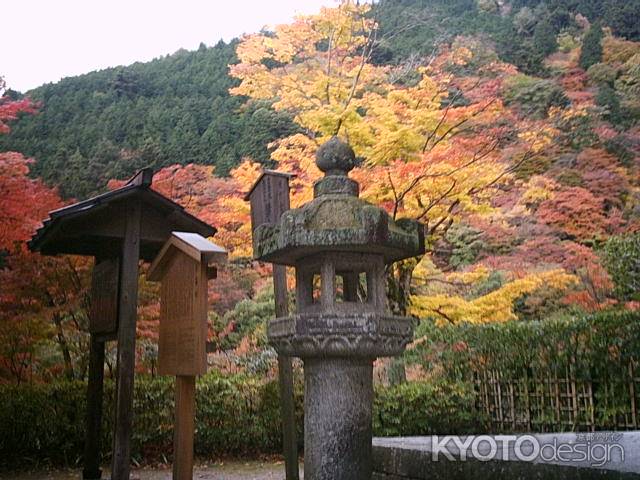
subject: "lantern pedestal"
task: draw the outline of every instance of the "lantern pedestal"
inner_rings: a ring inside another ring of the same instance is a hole
[[[318,313],[302,313],[273,320],[268,323],[267,334],[271,344],[282,354],[300,357],[304,363],[305,389],[304,395],[305,427],[305,475],[314,480],[332,480],[336,479],[371,480],[371,444],[372,432],[371,421],[373,386],[373,362],[376,357],[400,354],[412,337],[412,319],[370,312],[356,313]],[[355,303],[333,308],[355,309]]]

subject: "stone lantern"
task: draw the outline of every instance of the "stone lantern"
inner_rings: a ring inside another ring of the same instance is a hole
[[[370,480],[372,474],[371,451],[372,431],[373,363],[376,357],[400,355],[412,339],[413,323],[411,318],[392,316],[389,312],[386,298],[385,265],[424,253],[424,237],[422,224],[411,220],[393,221],[385,211],[358,198],[359,184],[347,177],[357,162],[351,146],[334,137],[318,149],[316,164],[326,175],[314,184],[314,199],[300,208],[284,212],[278,223],[260,225],[254,232],[254,256],[261,261],[296,267],[296,315],[273,319],[267,327],[268,340],[280,354],[300,357],[304,363],[305,391],[304,446],[305,477],[314,480]]]

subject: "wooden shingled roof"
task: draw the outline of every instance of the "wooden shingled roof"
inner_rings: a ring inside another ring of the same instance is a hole
[[[173,231],[192,232],[207,237],[214,236],[216,229],[185,211],[183,207],[150,188],[152,184],[153,172],[148,168],[140,171],[122,187],[83,201],[50,212],[49,217],[28,243],[30,249],[47,255],[66,254],[88,255],[99,257],[120,253],[125,226],[125,211],[132,202],[140,201],[142,206],[140,257],[150,262],[160,250]]]

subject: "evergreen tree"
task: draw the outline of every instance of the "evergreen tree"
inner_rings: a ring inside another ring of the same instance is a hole
[[[579,61],[581,67],[585,70],[597,63],[601,62],[603,51],[601,41],[602,43],[603,33],[602,28],[599,23],[591,25],[584,38]]]
[[[599,86],[598,93],[596,97],[596,104],[605,108],[604,118],[611,122],[611,123],[618,124],[622,122],[623,118],[620,101],[619,97],[613,88],[608,83],[604,83]]]
[[[533,38],[533,43],[535,50],[544,56],[547,56],[553,53],[557,50],[558,46],[556,38],[556,33],[549,19],[545,18],[536,25]]]

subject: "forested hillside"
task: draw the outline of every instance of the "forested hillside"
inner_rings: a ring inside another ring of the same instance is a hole
[[[436,45],[450,41],[459,35],[479,35],[487,41],[495,42],[497,51],[503,61],[515,64],[525,73],[545,73],[543,58],[558,49],[557,35],[563,33],[561,39],[568,41],[584,26],[582,17],[592,23],[599,22],[611,28],[614,35],[631,40],[640,40],[640,27],[637,21],[640,15],[640,2],[633,0],[444,0],[388,0],[381,3],[378,12],[383,43],[378,53],[378,62],[402,61],[416,54],[430,54]]]
[[[27,93],[29,97],[40,103],[40,114],[24,116],[13,125],[12,135],[0,137],[0,150],[19,151],[38,160],[31,168],[32,175],[42,177],[48,184],[59,186],[63,195],[82,198],[103,188],[109,179],[126,177],[142,166],[158,168],[176,163],[214,165],[218,174],[225,175],[246,156],[262,163],[269,162],[268,143],[293,133],[297,128],[286,113],[274,113],[268,101],[245,103],[242,98],[228,94],[229,88],[238,83],[228,76],[228,65],[236,62],[236,40],[227,44],[222,41],[212,47],[202,45],[196,52],[181,51],[150,62],[103,70],[45,85]],[[409,74],[422,57],[434,54],[440,46],[451,42],[459,35],[477,35],[481,42],[493,43],[501,60],[515,65],[524,73],[548,77],[553,73],[542,61],[559,48],[568,49],[578,46],[585,25],[599,21],[617,36],[633,40],[640,39],[640,1],[542,0],[383,0],[369,14],[379,21],[378,39],[370,60],[374,63],[405,65]],[[8,91],[11,96],[18,99],[19,93]]]
[[[31,172],[53,185],[59,185],[64,196],[85,197],[103,187],[109,179],[125,177],[143,166],[151,166],[157,169],[174,163],[215,165],[222,175],[246,156],[265,162],[269,158],[266,145],[274,139],[292,132],[295,128],[285,115],[276,115],[265,105],[256,103],[244,109],[241,99],[229,95],[228,90],[234,83],[227,73],[228,65],[236,61],[235,52],[236,41],[227,44],[222,41],[210,49],[202,45],[200,49],[190,52],[183,50],[147,63],[138,63],[125,67],[113,68],[63,80],[55,84],[48,84],[29,92],[29,96],[41,105],[39,115],[26,117],[14,125],[12,135],[3,140],[0,149],[21,151],[38,159]]]

